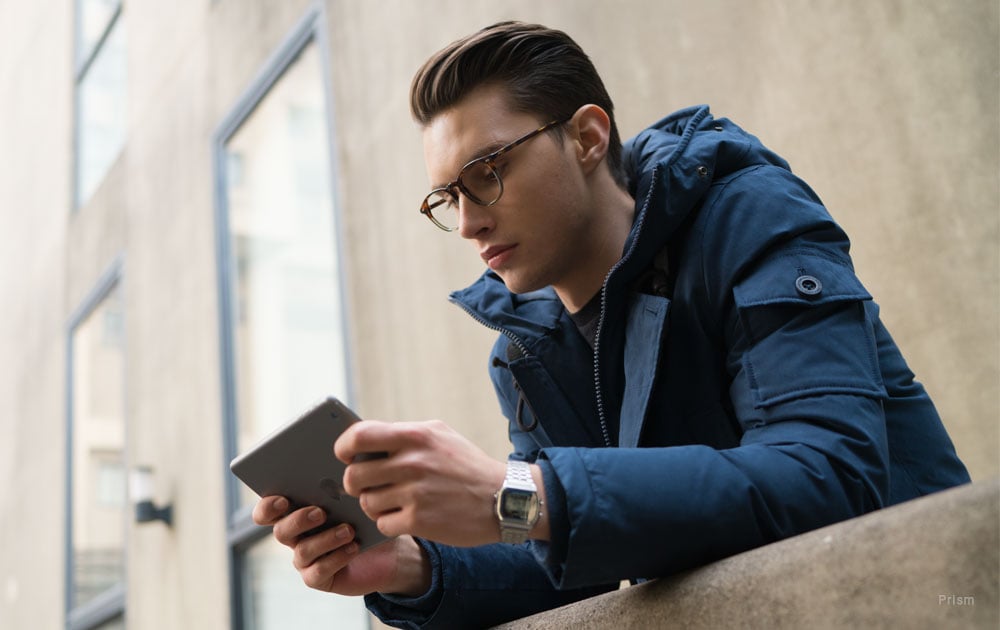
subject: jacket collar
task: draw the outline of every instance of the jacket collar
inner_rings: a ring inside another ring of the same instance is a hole
[[[714,119],[708,106],[701,105],[680,110],[658,121],[625,143],[623,147],[623,163],[629,178],[629,191],[636,200],[636,215],[621,258],[605,279],[606,303],[610,305],[621,304],[630,282],[650,265],[654,257],[673,237],[698,205],[713,182],[752,164],[768,163],[788,168],[785,161],[762,145],[759,140],[726,119]],[[548,334],[555,330],[564,308],[551,288],[520,295],[511,294],[495,272],[487,270],[476,282],[466,289],[452,293],[450,298],[486,326],[516,337],[529,346],[535,336]]]

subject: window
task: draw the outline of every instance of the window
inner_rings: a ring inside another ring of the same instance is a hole
[[[126,39],[121,0],[76,0],[77,20],[76,25],[76,146],[74,207],[78,207],[88,200],[100,183],[119,153],[124,142],[126,126],[126,78],[127,72]]]
[[[124,467],[125,411],[123,303],[119,285],[120,265],[116,264],[104,277],[71,320],[69,326],[68,359],[69,374],[67,499],[69,520],[67,530],[67,626],[73,629],[124,628],[125,588],[125,558],[127,507]]]
[[[349,399],[350,392],[336,212],[331,163],[331,133],[321,41],[317,36],[318,10],[307,15],[217,132],[216,146],[221,334],[223,352],[227,456],[231,458],[327,394]],[[337,628],[368,628],[368,616],[359,598],[345,598],[309,590],[290,566],[290,553],[273,541],[266,530],[251,525],[250,510],[257,497],[231,476],[227,478],[231,552],[234,627],[243,629],[326,628],[335,620]]]

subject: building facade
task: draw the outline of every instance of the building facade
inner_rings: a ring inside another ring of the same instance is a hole
[[[322,396],[339,395],[368,418],[445,420],[498,457],[506,455],[506,430],[486,375],[486,355],[494,336],[444,299],[481,273],[481,264],[459,237],[435,230],[416,210],[427,186],[419,133],[408,112],[408,83],[422,60],[442,45],[483,25],[513,17],[566,29],[591,54],[613,97],[625,138],[675,109],[704,101],[760,137],[811,184],[853,238],[855,262],[916,374],[932,393],[974,479],[998,474],[1000,134],[996,3],[988,0],[787,3],[776,0],[688,3],[672,0],[530,2],[305,0],[41,0],[0,3],[0,353],[0,627],[14,629],[367,628],[373,625],[359,600],[316,593],[302,586],[287,552],[248,519],[253,497],[227,472],[230,458]],[[138,520],[134,503],[171,508],[169,520]]]

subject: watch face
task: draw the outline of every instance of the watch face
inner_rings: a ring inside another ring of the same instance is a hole
[[[528,522],[533,519],[537,510],[537,498],[533,491],[508,488],[502,492],[499,508],[500,517],[505,520]]]

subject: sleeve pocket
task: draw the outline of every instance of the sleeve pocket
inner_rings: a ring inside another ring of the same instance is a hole
[[[865,313],[864,302],[872,299],[847,263],[817,252],[800,250],[789,252],[767,259],[734,287],[733,294],[743,335],[741,362],[751,388],[755,408],[765,408],[790,399],[827,394],[857,394],[882,398],[884,390],[878,367],[873,330]]]

